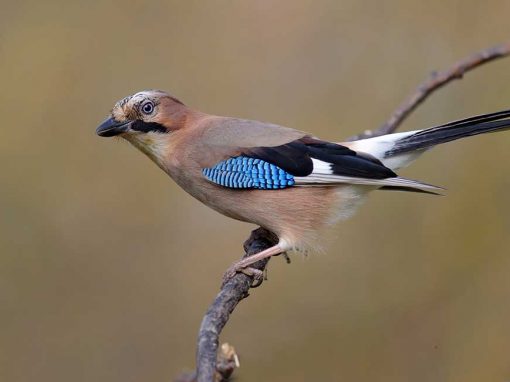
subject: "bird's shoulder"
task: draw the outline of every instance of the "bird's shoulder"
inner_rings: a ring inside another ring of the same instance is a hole
[[[202,141],[212,146],[227,146],[237,148],[266,147],[271,147],[280,146],[293,141],[300,139],[309,135],[305,132],[275,124],[253,120],[229,117],[210,116],[203,119],[200,124],[201,136]]]

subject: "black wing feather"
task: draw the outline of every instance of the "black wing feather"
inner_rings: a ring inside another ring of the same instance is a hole
[[[360,154],[344,146],[334,143],[322,141],[314,138],[306,137],[280,146],[270,147],[260,147],[247,149],[242,152],[248,156],[266,161],[275,165],[295,176],[303,177],[311,174],[313,170],[313,165],[312,158],[314,158],[331,164],[332,173],[338,175],[374,179],[383,179],[397,176],[392,170],[386,167],[377,159],[365,154]]]
[[[264,147],[252,148],[247,151],[244,151],[245,154],[251,157],[263,160],[276,165],[294,176],[306,176],[312,173],[313,169],[313,163],[310,156],[309,156],[307,147],[301,141],[294,141],[280,146],[270,147]]]

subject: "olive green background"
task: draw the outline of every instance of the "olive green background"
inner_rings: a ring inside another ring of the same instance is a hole
[[[194,342],[202,315],[218,289],[223,270],[241,255],[241,245],[253,226],[227,219],[190,198],[150,161],[125,142],[97,137],[94,131],[117,99],[146,88],[166,89],[190,105],[210,113],[270,121],[307,131],[326,139],[339,140],[383,123],[401,100],[433,70],[443,68],[474,51],[510,39],[509,1],[152,1],[32,1],[3,2],[0,14],[0,161],[0,382],[50,381],[170,381],[183,370],[194,368]],[[356,217],[338,227],[333,243],[324,254],[294,259],[290,267],[280,258],[271,261],[268,281],[239,306],[221,339],[235,344],[243,365],[236,373],[239,381],[460,381],[510,381],[510,182],[510,132],[470,139],[436,148],[402,174],[448,188],[447,197],[385,192],[374,193]],[[402,129],[417,129],[463,117],[510,107],[510,58],[483,66],[435,95],[406,122]]]

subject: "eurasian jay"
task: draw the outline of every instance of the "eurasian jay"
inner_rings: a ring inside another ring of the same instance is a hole
[[[264,122],[210,115],[192,109],[167,93],[159,90],[149,90],[136,93],[117,102],[111,112],[111,116],[97,128],[97,134],[103,137],[120,136],[142,151],[186,191],[204,204],[229,217],[258,225],[276,234],[279,240],[275,246],[235,263],[227,273],[227,277],[238,271],[250,271],[249,266],[258,260],[293,250],[306,251],[315,247],[322,230],[352,215],[371,190],[383,189],[439,194],[439,187],[398,176],[394,171],[406,166],[427,150],[436,145],[469,136],[502,130],[510,128],[510,110],[477,116],[422,130],[392,134],[350,142],[333,143],[325,141],[304,132]]]

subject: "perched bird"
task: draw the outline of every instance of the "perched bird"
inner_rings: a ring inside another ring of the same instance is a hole
[[[279,240],[275,246],[235,263],[226,274],[227,278],[239,271],[254,272],[249,266],[258,260],[293,250],[309,250],[315,246],[322,230],[340,220],[349,218],[371,190],[384,189],[438,194],[442,188],[417,181],[399,177],[395,171],[409,164],[424,152],[435,145],[466,137],[510,128],[510,110],[477,116],[422,130],[392,134],[350,142],[333,143],[325,141],[304,132],[264,122],[210,115],[194,110],[166,92],[155,90],[146,90],[124,98],[115,104],[109,117],[95,131],[102,137],[120,136],[142,151],[186,191],[204,204],[229,217],[258,225],[276,234]]]

